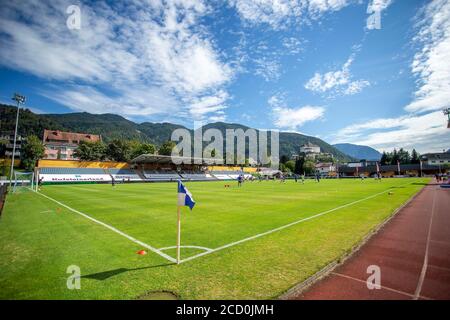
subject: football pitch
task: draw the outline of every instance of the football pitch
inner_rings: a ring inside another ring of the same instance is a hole
[[[149,292],[171,292],[181,299],[266,299],[275,298],[348,252],[368,234],[422,188],[429,180],[417,178],[371,180],[348,179],[295,182],[264,181],[247,182],[239,189],[236,182],[185,182],[196,202],[195,209],[182,208],[181,264],[176,265],[177,187],[175,183],[118,184],[114,187],[103,184],[58,185],[43,186],[40,195],[30,191],[9,194],[0,222],[0,299],[136,299]],[[69,290],[66,284],[69,274],[66,269],[74,264],[81,270],[81,289]],[[137,255],[138,250],[145,250],[147,255]]]

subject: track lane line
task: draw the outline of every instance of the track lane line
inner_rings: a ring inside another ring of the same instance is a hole
[[[429,248],[431,240],[431,235],[432,229],[433,217],[435,212],[436,196],[437,190],[435,187],[433,194],[432,208],[431,212],[429,225],[428,229],[426,246],[423,264],[420,275],[419,279],[414,296],[414,300],[416,300],[420,298],[420,294],[422,289],[423,282],[424,282],[428,266],[428,262]]]

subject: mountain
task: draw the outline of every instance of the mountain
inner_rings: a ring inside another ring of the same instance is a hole
[[[20,113],[19,134],[25,136],[33,134],[41,138],[43,134],[44,129],[63,130],[77,132],[84,132],[94,134],[100,134],[105,142],[107,142],[117,138],[129,140],[136,140],[144,142],[148,142],[159,145],[170,139],[173,130],[186,127],[177,124],[167,123],[156,123],[146,122],[139,124],[126,119],[121,116],[113,114],[92,114],[84,112],[80,113],[52,114],[35,114],[28,109],[21,109]],[[296,133],[284,132],[280,132],[279,138],[280,150],[280,155],[290,156],[294,154],[298,154],[300,146],[308,142],[308,141],[321,147],[322,152],[331,153],[337,158],[342,161],[349,161],[353,159],[321,139]],[[16,108],[12,106],[4,105],[0,105],[0,132],[7,131],[13,131],[15,122]],[[246,130],[250,128],[243,125],[232,123],[217,122],[205,125],[203,130],[205,131],[210,128],[215,128],[221,131],[225,139],[226,129],[241,129]]]
[[[40,115],[59,123],[70,131],[79,132],[87,132],[101,135],[106,142],[115,139],[135,140],[149,142],[159,145],[168,140],[173,130],[177,128],[184,128],[183,126],[167,123],[154,123],[146,122],[139,124],[133,122],[115,114],[92,114],[84,112],[82,113],[53,114]]]
[[[380,160],[381,156],[382,156],[381,153],[374,149],[370,147],[366,146],[351,144],[347,143],[343,143],[341,144],[334,144],[333,146],[345,154],[351,157],[361,160],[363,159],[368,160]]]
[[[340,160],[345,161],[349,161],[353,160],[352,158],[330,145],[324,141],[318,138],[304,135],[296,133],[286,132],[279,132],[279,149],[280,156],[285,155],[289,157],[299,153],[300,146],[308,142],[310,142],[320,146],[322,152],[326,153],[330,153],[334,156]],[[204,126],[204,131],[210,128],[214,128],[220,130],[224,138],[226,129],[240,129],[244,130],[244,131],[251,128],[240,124],[232,123],[217,122],[215,123],[211,123]],[[268,150],[270,147],[270,134],[268,134]]]

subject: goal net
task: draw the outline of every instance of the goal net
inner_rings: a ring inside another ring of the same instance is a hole
[[[28,191],[33,190],[34,184],[34,172],[22,172],[14,171],[13,190],[13,192],[24,191]]]

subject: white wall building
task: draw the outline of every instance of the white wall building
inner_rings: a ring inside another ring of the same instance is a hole
[[[430,153],[421,155],[420,159],[426,164],[431,165],[437,166],[446,164],[450,164],[450,152],[445,152],[447,153]]]
[[[319,146],[316,145],[309,142],[300,147],[300,153],[304,153],[308,155],[309,154],[320,154],[321,150]]]
[[[336,172],[336,166],[332,163],[317,163],[315,166],[315,170],[322,175],[327,175],[331,173],[332,172]]]

